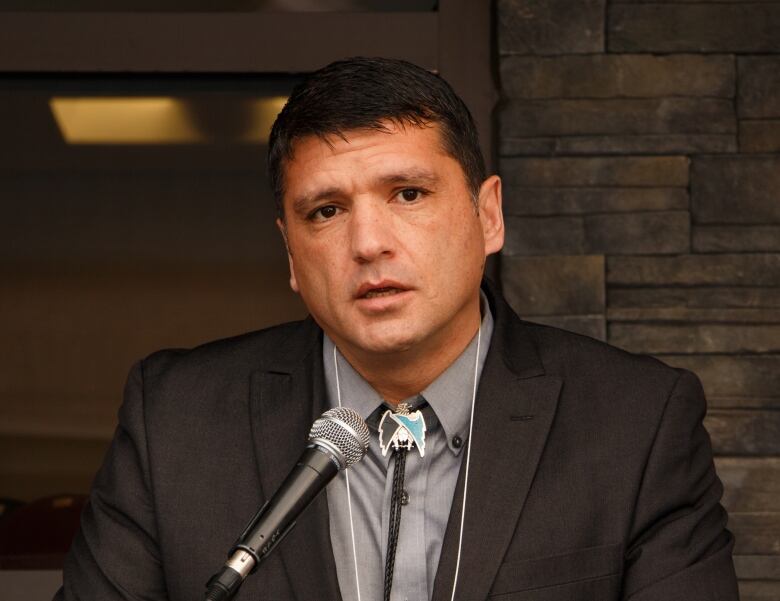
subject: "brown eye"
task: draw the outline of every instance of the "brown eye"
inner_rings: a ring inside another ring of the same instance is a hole
[[[406,201],[410,202],[414,201],[418,199],[420,194],[419,190],[413,189],[406,189],[401,192],[401,197]]]
[[[317,210],[318,216],[323,219],[329,219],[333,217],[337,214],[337,208],[334,206],[324,206]]]

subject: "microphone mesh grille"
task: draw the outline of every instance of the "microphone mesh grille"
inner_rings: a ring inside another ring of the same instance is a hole
[[[346,466],[350,466],[362,459],[368,449],[369,439],[369,430],[364,420],[352,409],[344,407],[338,407],[329,410],[322,414],[313,424],[309,434],[309,441],[314,442],[318,439],[326,441],[338,449],[345,460]]]

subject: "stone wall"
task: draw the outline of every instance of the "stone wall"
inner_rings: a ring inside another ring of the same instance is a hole
[[[497,45],[502,99],[498,116],[499,171],[504,180],[507,241],[501,259],[502,287],[523,317],[582,332],[636,352],[651,353],[672,364],[694,370],[703,380],[710,404],[706,424],[712,436],[718,470],[726,488],[724,500],[736,538],[736,561],[743,601],[780,599],[780,2],[547,0],[498,0]]]

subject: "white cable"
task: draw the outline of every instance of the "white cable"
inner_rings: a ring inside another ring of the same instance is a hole
[[[347,494],[348,508],[350,523],[351,538],[353,553],[357,594],[357,600],[361,601],[359,581],[359,574],[357,562],[356,545],[351,499],[351,495],[349,479],[349,472],[347,469],[345,473]],[[336,382],[338,406],[342,407],[337,357],[337,349],[334,344],[334,352],[333,352]]]
[[[466,470],[464,480],[463,499],[461,513],[458,547],[451,600],[454,601],[458,578],[461,555],[463,535],[469,472],[470,464],[470,454],[471,446],[475,403],[478,380],[478,370],[480,354],[481,334],[481,323],[478,332],[477,348],[475,362],[473,390],[472,395],[471,410],[466,458]]]

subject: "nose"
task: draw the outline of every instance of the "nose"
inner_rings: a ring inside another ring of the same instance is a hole
[[[355,260],[360,263],[368,263],[394,254],[395,246],[395,238],[392,225],[392,216],[383,210],[382,203],[368,201],[362,203],[356,202],[353,208],[350,224],[350,240],[352,253]]]

